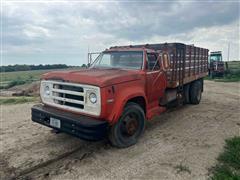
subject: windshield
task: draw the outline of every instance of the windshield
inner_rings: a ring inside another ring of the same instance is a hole
[[[118,52],[105,52],[101,53],[92,65],[91,67],[94,68],[113,68],[132,69],[142,69],[143,61],[143,52],[141,51],[122,51]]]
[[[222,56],[220,54],[216,54],[214,55],[210,55],[210,61],[222,61],[222,57],[221,59]]]

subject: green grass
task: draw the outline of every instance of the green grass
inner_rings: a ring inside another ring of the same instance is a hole
[[[26,71],[8,72],[2,72],[0,73],[1,77],[0,85],[0,89],[7,89],[16,85],[19,85],[27,83],[31,83],[31,82],[39,80],[41,75],[45,73],[51,71],[49,70],[35,70],[33,71]]]
[[[226,63],[228,63],[228,68],[234,70],[240,70],[240,61],[231,61]]]
[[[222,78],[223,79],[215,79],[216,82],[239,82],[240,80],[240,76],[236,76],[232,75],[234,76],[231,75],[230,76]]]
[[[224,150],[219,156],[217,160],[218,160],[218,164],[212,169],[212,173],[213,173],[211,177],[212,180],[240,180],[240,137],[236,137],[226,140],[226,144],[225,145]]]
[[[53,71],[59,70],[62,71],[72,69],[79,69],[77,68],[69,68],[67,69],[63,69],[39,70],[24,71],[8,72],[1,72],[0,75],[0,89],[7,89],[16,85],[26,84],[27,83],[31,83],[31,82],[40,80],[41,75],[48,72]]]
[[[24,71],[8,72],[2,72],[1,75],[1,81],[10,81],[18,79],[24,79],[22,80],[31,79],[39,79],[42,74],[48,72],[52,70],[33,70],[31,71]]]
[[[191,174],[191,172],[188,166],[181,164],[178,165],[174,167],[177,171],[177,173],[183,172],[187,172],[187,173]]]
[[[29,102],[33,102],[38,101],[38,98],[34,97],[30,97],[23,96],[19,97],[1,97],[0,100],[0,105],[16,104],[20,104]]]
[[[206,80],[213,80],[217,82],[239,82],[240,80],[240,61],[231,61],[226,63],[228,63],[228,69],[226,70],[223,78],[217,77],[216,77],[213,79],[209,77],[205,77]],[[226,66],[225,67],[226,69]]]
[[[235,82],[240,81],[240,61],[230,61],[232,62],[227,62],[228,64],[228,70],[225,71],[225,75],[223,79],[221,80],[224,82]]]

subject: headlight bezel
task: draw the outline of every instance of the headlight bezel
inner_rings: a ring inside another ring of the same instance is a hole
[[[97,103],[97,97],[96,93],[92,92],[91,92],[88,97],[89,101],[93,104]]]
[[[93,107],[99,106],[100,104],[100,98],[101,100],[100,96],[100,92],[96,89],[91,88],[87,88],[86,90],[85,99],[85,105],[92,108]],[[90,97],[91,94],[95,94],[96,96],[96,101],[95,103],[91,102]]]

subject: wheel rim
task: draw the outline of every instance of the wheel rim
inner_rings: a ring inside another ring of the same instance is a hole
[[[121,132],[124,137],[130,137],[135,135],[139,128],[138,118],[137,114],[133,113],[130,113],[126,115],[122,122],[121,128]]]

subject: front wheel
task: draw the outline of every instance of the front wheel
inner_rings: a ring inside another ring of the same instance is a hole
[[[140,106],[138,104],[134,103],[128,103],[124,109],[123,113],[116,124],[115,124],[110,128],[109,135],[109,139],[112,145],[121,148],[125,148],[130,146],[136,144],[138,139],[143,132],[145,127],[145,116],[144,112]]]

